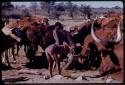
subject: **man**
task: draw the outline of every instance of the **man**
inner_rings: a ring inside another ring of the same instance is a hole
[[[60,22],[56,22],[55,25],[55,29],[53,31],[53,35],[56,42],[55,43],[55,44],[62,45],[64,41],[69,44],[69,45],[73,47],[74,45],[72,41],[70,33],[64,30],[63,31],[63,26]]]

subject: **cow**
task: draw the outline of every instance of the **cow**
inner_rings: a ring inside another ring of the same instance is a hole
[[[14,46],[14,42],[11,48],[6,50],[3,54],[3,60],[5,61],[6,60],[8,64],[8,67],[11,67],[9,60],[9,56],[11,55],[14,61],[12,62],[16,63],[16,58],[14,52],[15,47]],[[4,26],[7,26],[11,21],[12,20],[7,20],[4,22]],[[12,32],[13,34],[13,31]],[[16,43],[16,42],[15,41],[15,43]]]
[[[123,57],[123,38],[118,44],[114,45],[114,57],[115,55],[118,59],[120,68],[118,71],[118,72],[113,73],[111,76],[112,79],[123,81],[124,77],[123,78],[124,72],[123,68],[124,70],[124,65],[123,64],[124,62]],[[120,15],[121,16],[119,17],[120,16],[116,14],[113,14],[112,17],[116,17],[117,19],[120,18],[120,22],[119,20],[120,23],[118,24],[121,26],[119,32],[120,30],[121,34],[119,33],[122,37],[124,31],[123,30],[123,15]]]
[[[0,57],[4,51],[7,50],[14,45],[14,43],[18,41],[19,42],[22,40],[14,34],[12,32],[13,29],[17,27],[17,23],[16,20],[12,20],[14,21],[9,22],[9,24],[8,24],[3,27],[2,28],[0,31],[0,41],[2,41],[0,44],[0,49],[1,47],[0,52]],[[1,62],[1,64],[2,64],[2,63]]]
[[[8,48],[12,46],[13,47],[15,43],[13,39],[12,40],[11,39],[11,37],[15,39],[20,42],[19,44],[22,44],[30,46],[30,44],[32,44],[28,38],[26,32],[27,32],[27,28],[30,26],[31,22],[28,21],[30,21],[28,17],[25,21],[25,19],[13,20],[14,22],[8,24],[10,25],[7,25],[2,29],[1,34],[1,39],[6,38],[4,40],[8,39],[9,40],[2,44],[6,44],[5,43],[8,45],[7,43],[6,42],[12,41],[13,40],[13,43],[10,43],[9,46],[7,46]],[[3,51],[5,51],[5,48],[3,47],[2,46],[1,44],[1,50],[0,51],[2,55]],[[10,35],[8,36],[3,36],[5,35]],[[20,41],[21,39],[21,42]]]
[[[13,30],[12,29],[12,33],[13,33],[17,36],[21,38],[23,40],[20,42],[16,42],[15,45],[17,50],[16,53],[18,55],[19,50],[23,44],[24,46],[24,52],[27,53],[27,47],[29,44],[30,43],[27,37],[26,31],[27,33],[27,27],[28,27],[30,23],[29,24],[27,20],[18,19],[17,21],[18,27]]]
[[[70,33],[71,33],[72,40],[74,44],[75,48],[74,46],[75,54],[76,55],[74,55],[72,63],[70,63],[69,67],[65,68],[68,69],[75,69],[73,68],[78,69],[90,69],[90,66],[88,66],[88,63],[91,61],[93,61],[93,63],[95,62],[92,60],[92,57],[87,58],[89,59],[84,58],[81,54],[81,50],[83,43],[84,45],[84,40],[90,33],[91,35],[91,26],[93,22],[94,21],[95,21],[94,26],[95,27],[96,27],[98,31],[99,29],[100,31],[101,27],[100,23],[97,22],[97,20],[90,19],[92,20],[88,20],[84,22],[84,23],[79,26],[77,26],[71,27]],[[90,44],[90,48],[91,47],[95,45]],[[97,66],[91,63],[93,65],[97,67],[99,66]],[[98,57],[97,60],[98,62]],[[89,56],[91,56],[90,54]]]
[[[57,65],[58,69],[58,73],[61,74],[61,70],[60,65],[61,60],[63,60],[65,58],[66,58],[66,57],[68,54],[72,54],[73,50],[72,49],[68,44],[64,42],[64,44],[63,45],[55,44],[49,45],[45,50],[45,51],[49,65],[50,76],[52,77],[53,76],[52,71],[53,71],[55,66],[53,65]],[[63,56],[65,55],[65,57]]]
[[[76,43],[80,43],[82,45],[84,42],[85,37],[91,33],[91,27],[93,20],[91,19],[92,20],[88,20],[79,26],[74,26],[74,29],[71,29],[70,32],[72,36],[73,42]],[[101,28],[101,25],[99,24],[95,21],[94,26],[95,27],[99,29]]]
[[[101,75],[104,75],[108,73],[111,73],[118,70],[119,69],[121,69],[120,64],[120,62],[124,63],[123,62],[119,60],[119,59],[123,57],[120,53],[118,56],[118,52],[117,54],[115,46],[118,45],[119,45],[119,44],[122,39],[122,35],[120,29],[120,20],[117,16],[116,18],[112,17],[114,18],[110,17],[112,18],[107,19],[109,18],[104,18],[101,20],[102,30],[97,30],[94,32],[93,24],[92,23],[91,30],[91,34],[86,37],[83,45],[82,54],[85,57],[87,57],[89,53],[90,48],[89,45],[91,43],[95,44],[95,46],[96,46],[99,53],[99,55],[101,58],[101,62],[100,67]]]
[[[8,50],[6,50],[3,54],[2,60],[5,61],[7,61],[8,65],[8,67],[11,67],[9,61],[8,57],[11,53],[9,48]],[[14,54],[14,50],[12,49],[12,57],[14,61],[15,63],[16,61],[16,59]],[[3,27],[8,24],[9,24],[9,20],[5,20],[3,23]],[[12,47],[13,48],[13,44]]]
[[[55,43],[55,40],[53,36],[53,30],[56,28],[54,27],[59,27],[57,28],[61,30],[57,31],[57,34],[59,38],[59,42],[62,43],[62,41],[64,41],[71,44],[72,39],[71,41],[70,38],[70,33],[62,29],[61,24],[58,22],[54,24],[56,25],[53,25],[47,26],[41,23],[37,23],[37,22],[30,23],[30,19],[29,21],[25,20],[24,21],[28,24],[24,25],[26,24],[22,22],[21,24],[23,25],[19,26],[24,28],[22,29],[26,29],[26,31],[27,39],[28,39],[30,43],[29,43],[26,55],[28,58],[30,62],[30,63],[34,63],[35,59],[35,54],[38,47],[38,45],[42,47],[43,49],[43,50],[50,45]],[[46,53],[41,54],[43,55]]]
[[[121,70],[120,70],[117,72],[111,75],[111,78],[115,80],[118,80],[123,82],[124,80],[124,64],[123,51],[123,44],[118,43],[120,44],[116,45],[115,45],[114,49],[114,53],[118,58],[118,59],[120,66]]]
[[[17,48],[17,54],[19,50],[19,46],[18,45],[22,46],[23,44],[25,46],[24,50],[26,54],[27,57],[29,54],[29,52],[27,51],[31,50],[31,45],[33,50],[34,50],[34,49],[39,42],[43,42],[42,41],[38,41],[38,39],[43,38],[42,37],[42,35],[40,35],[41,37],[36,36],[40,34],[36,34],[38,33],[42,30],[38,30],[37,28],[41,28],[39,27],[44,28],[46,27],[41,27],[44,25],[40,24],[37,26],[36,25],[37,19],[35,19],[32,17],[22,17],[22,18],[17,20],[17,25],[18,25],[14,30],[13,28],[12,33],[16,35],[16,36],[21,38],[22,39],[21,42],[17,43],[16,42]],[[31,37],[31,34],[34,36]],[[28,32],[32,33],[30,34]],[[36,37],[37,39],[35,39]]]

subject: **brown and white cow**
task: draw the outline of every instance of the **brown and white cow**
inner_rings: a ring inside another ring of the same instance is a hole
[[[116,71],[123,68],[123,53],[122,55],[123,50],[122,48],[123,44],[120,44],[120,43],[122,39],[122,35],[120,27],[120,19],[118,18],[111,17],[110,19],[106,18],[103,18],[103,20],[101,20],[101,23],[103,27],[103,30],[97,30],[94,32],[93,24],[91,27],[91,35],[88,35],[85,39],[82,51],[82,55],[84,56],[88,56],[88,54],[90,47],[89,49],[89,44],[92,43],[96,45],[98,49],[98,51],[102,54],[100,54],[102,61],[100,67],[101,74],[103,74],[107,72]],[[123,71],[121,71],[121,73],[119,75],[123,74]],[[115,75],[114,73],[113,75]]]
[[[9,21],[9,23],[3,27],[0,31],[0,41],[2,41],[0,44],[0,55],[1,57],[2,53],[12,47],[16,41],[20,42],[21,40],[21,38],[17,36],[14,34],[13,34],[12,30],[18,27],[17,20],[13,20]],[[9,64],[8,66],[10,66]],[[9,62],[9,61],[8,60],[8,62]],[[2,67],[2,69],[3,69],[3,68]]]

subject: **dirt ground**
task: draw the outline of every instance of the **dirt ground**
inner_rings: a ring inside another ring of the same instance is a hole
[[[19,52],[19,56],[16,56],[17,62],[15,63],[13,63],[11,57],[10,58],[11,66],[14,68],[12,69],[7,70],[3,71],[2,72],[2,80],[5,81],[5,84],[15,84],[24,83],[22,84],[27,83],[35,83],[33,84],[40,83],[109,83],[107,82],[114,83],[121,83],[120,81],[108,79],[109,76],[110,78],[110,75],[105,76],[101,77],[97,77],[95,76],[100,75],[99,72],[99,70],[86,70],[88,71],[82,70],[68,70],[62,71],[62,75],[58,75],[57,71],[56,70],[58,69],[55,69],[54,74],[54,76],[52,77],[49,76],[49,72],[48,69],[44,68],[38,69],[31,69],[26,67],[25,65],[28,61],[23,50],[23,47],[22,47]],[[43,52],[41,51],[43,50],[39,51],[39,52]],[[39,48],[40,50],[40,47]]]
[[[99,72],[99,70],[86,70],[88,71],[82,70],[68,70],[62,71],[62,75],[58,75],[58,74],[55,70],[54,75],[53,77],[49,77],[49,73],[48,69],[44,68],[36,69],[30,69],[25,66],[25,65],[28,61],[24,52],[23,47],[22,47],[19,52],[18,56],[16,56],[17,62],[15,63],[12,62],[12,58],[10,56],[10,61],[13,68],[14,69],[10,69],[8,70],[2,71],[2,79],[5,83],[5,84],[9,83],[13,84],[17,83],[15,84],[24,83],[36,83],[34,84],[39,83],[121,83],[120,81],[109,79],[110,77],[110,75],[105,76],[101,77],[95,77],[96,75],[100,75]],[[76,21],[78,20],[74,21],[68,20],[66,21],[59,21],[62,23],[67,26],[70,25],[70,26],[79,25],[83,23],[82,19],[81,21]],[[56,22],[54,21],[50,21],[50,24],[54,24]],[[39,53],[43,51],[40,48],[39,47]]]

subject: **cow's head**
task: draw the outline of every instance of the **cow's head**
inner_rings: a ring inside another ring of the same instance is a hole
[[[35,22],[39,24],[44,24],[46,26],[50,25],[49,24],[49,19],[44,17],[39,17],[33,16],[35,17],[31,17],[32,22]]]
[[[24,30],[30,27],[32,22],[31,18],[25,17],[27,18],[23,18],[17,21],[18,25],[18,29],[19,28],[22,30]]]
[[[91,32],[90,30],[91,34],[92,35],[89,35],[86,37],[83,45],[84,45],[82,51],[82,55],[86,57],[87,55],[88,57],[89,51],[90,50],[92,49],[90,45],[89,47],[90,43],[94,43],[97,47],[99,49],[97,49],[100,54],[100,50],[103,49],[108,50],[113,49],[113,48],[115,44],[120,42],[122,38],[120,28],[120,21],[116,28],[115,29],[114,27],[115,31],[112,30],[112,28],[103,28],[106,30],[100,30],[94,31],[94,27],[95,29],[94,25],[95,21],[94,22],[91,26]],[[110,23],[110,19],[107,23],[108,25]],[[104,17],[103,19],[105,19]]]
[[[45,18],[43,18],[42,21],[45,26],[47,25],[48,27],[49,23],[49,19]]]
[[[112,21],[115,21],[117,23],[120,21],[121,17],[117,15],[118,16],[106,17],[102,17],[102,16],[96,19],[96,20],[100,25],[101,23],[102,28],[103,27],[105,26],[106,28],[106,26],[111,24],[115,22]]]
[[[117,43],[121,41],[122,38],[121,30],[120,30],[120,21],[117,28],[117,37],[113,39],[110,39],[111,40],[105,41],[106,42],[108,43],[108,42],[111,42],[111,43]],[[91,27],[91,34],[93,38],[97,43],[103,43],[104,41],[98,38],[96,35],[94,31],[93,24],[92,24],[92,27]],[[111,34],[111,36],[114,34]],[[104,36],[107,36],[107,35],[104,35]],[[110,34],[107,34],[110,35]],[[109,33],[109,32],[108,33]]]
[[[12,30],[15,30],[13,29],[18,28],[18,24],[17,20],[10,20],[8,24],[7,24],[2,28],[2,32],[7,36],[9,36],[14,39],[18,41],[19,43],[21,39],[14,34],[13,34]]]

